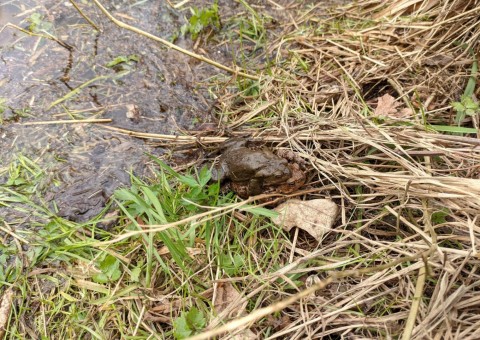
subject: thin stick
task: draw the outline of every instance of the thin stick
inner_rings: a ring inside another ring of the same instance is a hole
[[[344,50],[349,52],[358,57],[372,62],[373,63],[382,67],[386,67],[385,63],[382,62],[369,57],[365,55],[361,55],[360,53],[355,51],[330,39],[326,39],[326,41]]]
[[[411,339],[412,332],[415,325],[416,318],[418,314],[419,307],[423,294],[425,284],[426,274],[426,269],[427,263],[419,269],[417,281],[414,294],[412,301],[411,308],[407,320],[405,327],[405,330],[402,336],[402,340],[407,340]]]
[[[100,31],[99,29],[91,19],[83,13],[83,12],[77,5],[73,0],[69,0],[70,2],[80,14],[95,30]]]
[[[0,29],[0,34],[6,27],[10,27],[18,30],[30,36],[35,36],[45,38],[56,42],[60,45],[68,50],[72,50],[74,48],[73,47],[62,41],[45,31],[43,32],[45,33],[37,33],[29,31],[14,24],[8,23]]]
[[[97,6],[112,22],[118,26],[126,29],[161,43],[175,50],[194,58],[207,63],[218,68],[231,73],[237,75],[254,80],[258,80],[261,78],[256,76],[243,72],[235,70],[212,60],[203,56],[190,51],[184,49],[168,41],[149,33],[130,25],[118,20],[109,13],[102,5],[98,0],[92,0]]]
[[[174,8],[177,9],[181,7],[187,3],[191,1],[192,0],[185,0],[181,1],[181,2],[174,5],[170,5]]]
[[[79,120],[62,120],[44,121],[28,122],[20,124],[25,126],[29,125],[39,125],[60,124],[68,124],[89,123],[108,123],[112,122],[112,119],[83,119]]]
[[[1,299],[0,300],[0,339],[2,339],[5,334],[12,306],[13,306],[14,294],[15,296],[13,286],[10,286],[9,288],[5,290]]]
[[[99,76],[85,82],[74,89],[61,98],[53,102],[48,106],[47,110],[49,110],[53,107],[71,98],[81,92],[82,89],[88,86],[92,83],[100,80],[104,80],[110,78],[110,76]]]

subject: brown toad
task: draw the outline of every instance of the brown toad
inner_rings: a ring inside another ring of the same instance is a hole
[[[220,158],[219,165],[212,170],[212,179],[222,181],[228,178],[232,183],[233,189],[242,197],[257,195],[263,192],[266,187],[270,187],[286,183],[292,174],[289,166],[287,160],[276,155],[272,152],[265,148],[257,150],[248,148],[245,140],[234,139],[227,142],[225,151]]]

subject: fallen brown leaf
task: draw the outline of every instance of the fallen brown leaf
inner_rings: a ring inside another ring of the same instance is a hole
[[[376,116],[390,117],[395,118],[403,118],[408,117],[412,115],[412,110],[409,108],[400,108],[401,104],[393,97],[387,93],[381,97],[378,97],[378,101],[377,106],[373,114]]]
[[[1,300],[0,307],[0,339],[3,339],[3,337],[6,331],[6,325],[7,325],[11,309],[14,295],[14,291],[12,287],[11,287],[6,290],[5,291]]]
[[[272,219],[275,224],[281,226],[284,230],[289,231],[294,227],[297,227],[304,230],[314,237],[319,243],[322,239],[324,234],[331,229],[338,213],[338,207],[333,201],[326,199],[318,199],[307,201],[292,199],[278,206],[274,210],[278,212],[280,215]]]
[[[215,324],[219,321],[227,321],[232,318],[238,317],[245,315],[245,311],[247,303],[238,304],[228,311],[228,315],[220,315],[229,308],[234,301],[239,301],[242,296],[230,282],[221,282],[217,284],[216,295],[213,304],[218,317],[211,323]],[[224,336],[223,339],[248,340],[252,339],[257,339],[257,336],[249,329],[245,329],[234,335],[229,334]]]
[[[217,286],[216,295],[213,304],[218,315],[226,309],[231,305],[233,301],[240,300],[241,295],[235,288],[231,283],[225,282],[226,283],[220,282]],[[245,311],[246,305],[240,305],[230,311],[229,316],[235,317],[241,315]]]

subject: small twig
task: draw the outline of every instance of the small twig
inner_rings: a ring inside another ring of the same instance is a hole
[[[83,119],[79,120],[61,120],[45,121],[27,122],[20,124],[25,126],[28,125],[39,125],[60,124],[69,124],[90,123],[108,123],[112,122],[112,119]]]
[[[37,33],[29,31],[14,24],[8,23],[0,30],[0,34],[4,29],[4,28],[9,27],[16,29],[28,35],[32,36],[36,36],[48,39],[56,42],[63,47],[70,51],[71,49],[72,51],[73,47],[64,42],[60,40],[56,37],[44,31],[44,33]]]
[[[187,3],[191,1],[192,0],[184,0],[174,5],[170,4],[172,8],[173,7],[175,9],[177,9],[181,7]]]
[[[347,51],[356,56],[359,58],[367,60],[377,65],[382,67],[386,67],[385,63],[382,62],[369,57],[365,55],[361,55],[360,53],[349,48],[334,41],[330,39],[326,39],[326,41],[346,51]]]
[[[92,83],[99,80],[102,80],[110,78],[110,76],[99,76],[89,80],[72,90],[64,96],[61,98],[53,102],[48,106],[47,110],[49,110],[53,107],[65,101],[79,93],[82,89],[88,86]]]
[[[231,73],[237,75],[254,80],[258,80],[261,78],[247,73],[235,70],[217,62],[203,56],[187,50],[180,47],[168,41],[147,32],[118,20],[109,13],[98,0],[92,0],[97,6],[112,22],[118,26],[126,29],[161,43],[175,50],[206,63],[223,70]]]
[[[268,2],[275,6],[277,10],[285,10],[285,7],[280,5],[280,4],[277,3],[272,0],[267,0],[267,2]]]
[[[150,133],[141,132],[109,126],[101,126],[104,128],[115,132],[121,134],[131,136],[138,138],[145,139],[159,140],[170,145],[174,142],[181,144],[194,144],[198,142],[205,143],[220,143],[228,139],[224,137],[211,137],[207,136],[203,137],[198,137],[185,135],[185,136]]]
[[[28,240],[27,240],[16,234],[13,231],[9,230],[8,229],[1,226],[0,225],[0,230],[8,234],[17,240],[22,242],[23,243],[28,245],[29,244]],[[4,224],[8,226],[6,222],[4,220]]]
[[[73,0],[69,0],[70,2],[80,14],[95,30],[100,31],[99,29],[91,19],[86,16],[83,12],[77,5]]]
[[[426,278],[427,272],[426,268],[428,267],[426,262],[425,265],[420,268],[418,274],[417,281],[414,294],[412,301],[411,307],[405,326],[404,332],[402,336],[402,340],[407,340],[411,339],[411,337],[415,324],[416,318],[418,314],[419,307],[423,294]]]

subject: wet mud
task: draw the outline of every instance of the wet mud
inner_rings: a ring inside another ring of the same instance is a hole
[[[111,126],[144,132],[177,134],[180,129],[192,129],[197,124],[211,120],[209,99],[205,98],[205,91],[195,88],[205,73],[187,57],[168,51],[162,46],[138,35],[121,29],[111,23],[92,4],[81,8],[101,28],[99,33],[84,20],[68,1],[12,1],[1,6],[0,26],[9,22],[28,30],[32,24],[32,14],[39,14],[38,26],[44,26],[35,32],[56,36],[61,42],[25,34],[12,27],[5,27],[0,35],[0,97],[6,100],[0,128],[1,164],[6,165],[19,154],[36,160],[40,167],[47,169],[50,185],[46,184],[41,195],[51,209],[61,216],[74,221],[86,221],[101,212],[116,187],[130,185],[130,171],[141,177],[146,161],[145,152],[162,152],[150,148],[142,141],[118,135],[93,124],[66,125],[60,124],[29,126],[24,124],[30,122],[92,118],[112,118]],[[184,15],[162,2],[146,2],[137,6],[132,2],[111,2],[108,9],[122,20],[167,39],[177,32]],[[69,99],[49,109],[52,103],[92,79],[97,79]],[[134,56],[127,62],[111,67],[106,66],[116,58]],[[135,116],[130,115],[131,107],[135,107]],[[188,47],[192,43],[185,39],[183,43]],[[42,157],[47,154],[55,157]]]

